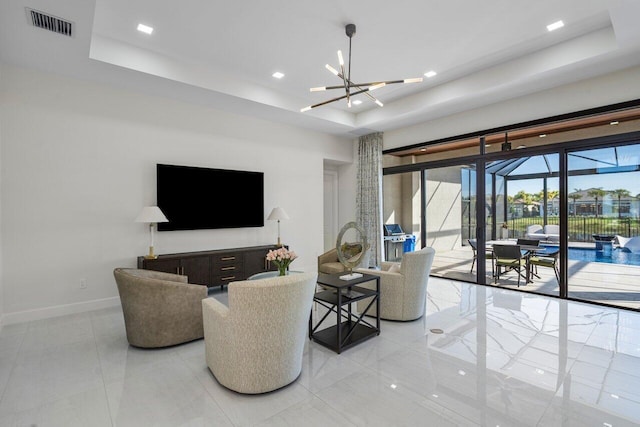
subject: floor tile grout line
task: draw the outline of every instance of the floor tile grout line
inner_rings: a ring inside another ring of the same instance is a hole
[[[116,426],[115,425],[112,414],[111,405],[109,401],[105,377],[102,360],[96,337],[94,323],[94,317],[93,312],[90,315],[90,320],[93,338],[99,365],[106,404],[110,422],[112,426]]]

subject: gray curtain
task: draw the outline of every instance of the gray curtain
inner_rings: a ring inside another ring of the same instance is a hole
[[[369,260],[370,267],[380,266],[383,258],[382,213],[382,157],[383,133],[373,133],[359,138],[358,155],[356,209],[356,223],[363,228],[366,233],[368,241],[371,246]]]

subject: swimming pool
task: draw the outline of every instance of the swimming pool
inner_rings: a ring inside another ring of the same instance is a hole
[[[569,248],[568,256],[570,260],[607,263],[614,264],[619,264],[640,266],[640,254],[628,252],[620,249],[613,249],[610,254],[604,255],[603,251],[596,251],[595,249],[583,248]]]

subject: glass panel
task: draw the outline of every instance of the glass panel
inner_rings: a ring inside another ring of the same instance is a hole
[[[559,180],[558,176],[559,160],[558,154],[516,157],[487,163],[487,246],[490,256],[495,256],[491,268],[487,269],[487,282],[503,287],[522,287],[526,285],[523,289],[550,295],[559,295],[558,277],[559,273]],[[518,245],[518,239],[525,239],[530,241],[520,243],[520,257],[506,258],[493,252],[493,245]]]
[[[434,248],[436,252],[431,272],[432,275],[474,282],[476,281],[476,269],[474,251],[470,245],[469,240],[475,236],[476,222],[476,174],[475,167],[468,165],[455,166],[429,169],[425,171],[426,207],[426,245]]]
[[[569,297],[640,309],[640,232],[639,228],[640,204],[640,145],[633,145],[603,148],[573,152],[568,154],[568,229],[569,238],[568,261],[569,275],[568,292]]]
[[[421,187],[420,172],[410,172],[383,176],[383,228],[385,256],[384,261],[399,261],[405,251],[411,251],[422,247],[421,236]]]

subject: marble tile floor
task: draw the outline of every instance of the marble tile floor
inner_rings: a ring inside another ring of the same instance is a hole
[[[560,300],[514,291],[430,278],[426,317],[417,321],[405,323],[382,321],[382,334],[339,355],[307,340],[304,353],[302,374],[293,384],[275,392],[254,396],[240,395],[219,386],[205,365],[203,340],[165,349],[143,350],[128,346],[119,307],[40,321],[5,326],[0,334],[0,426],[317,426],[625,426],[640,425],[640,313]],[[213,297],[224,299],[224,293]]]

